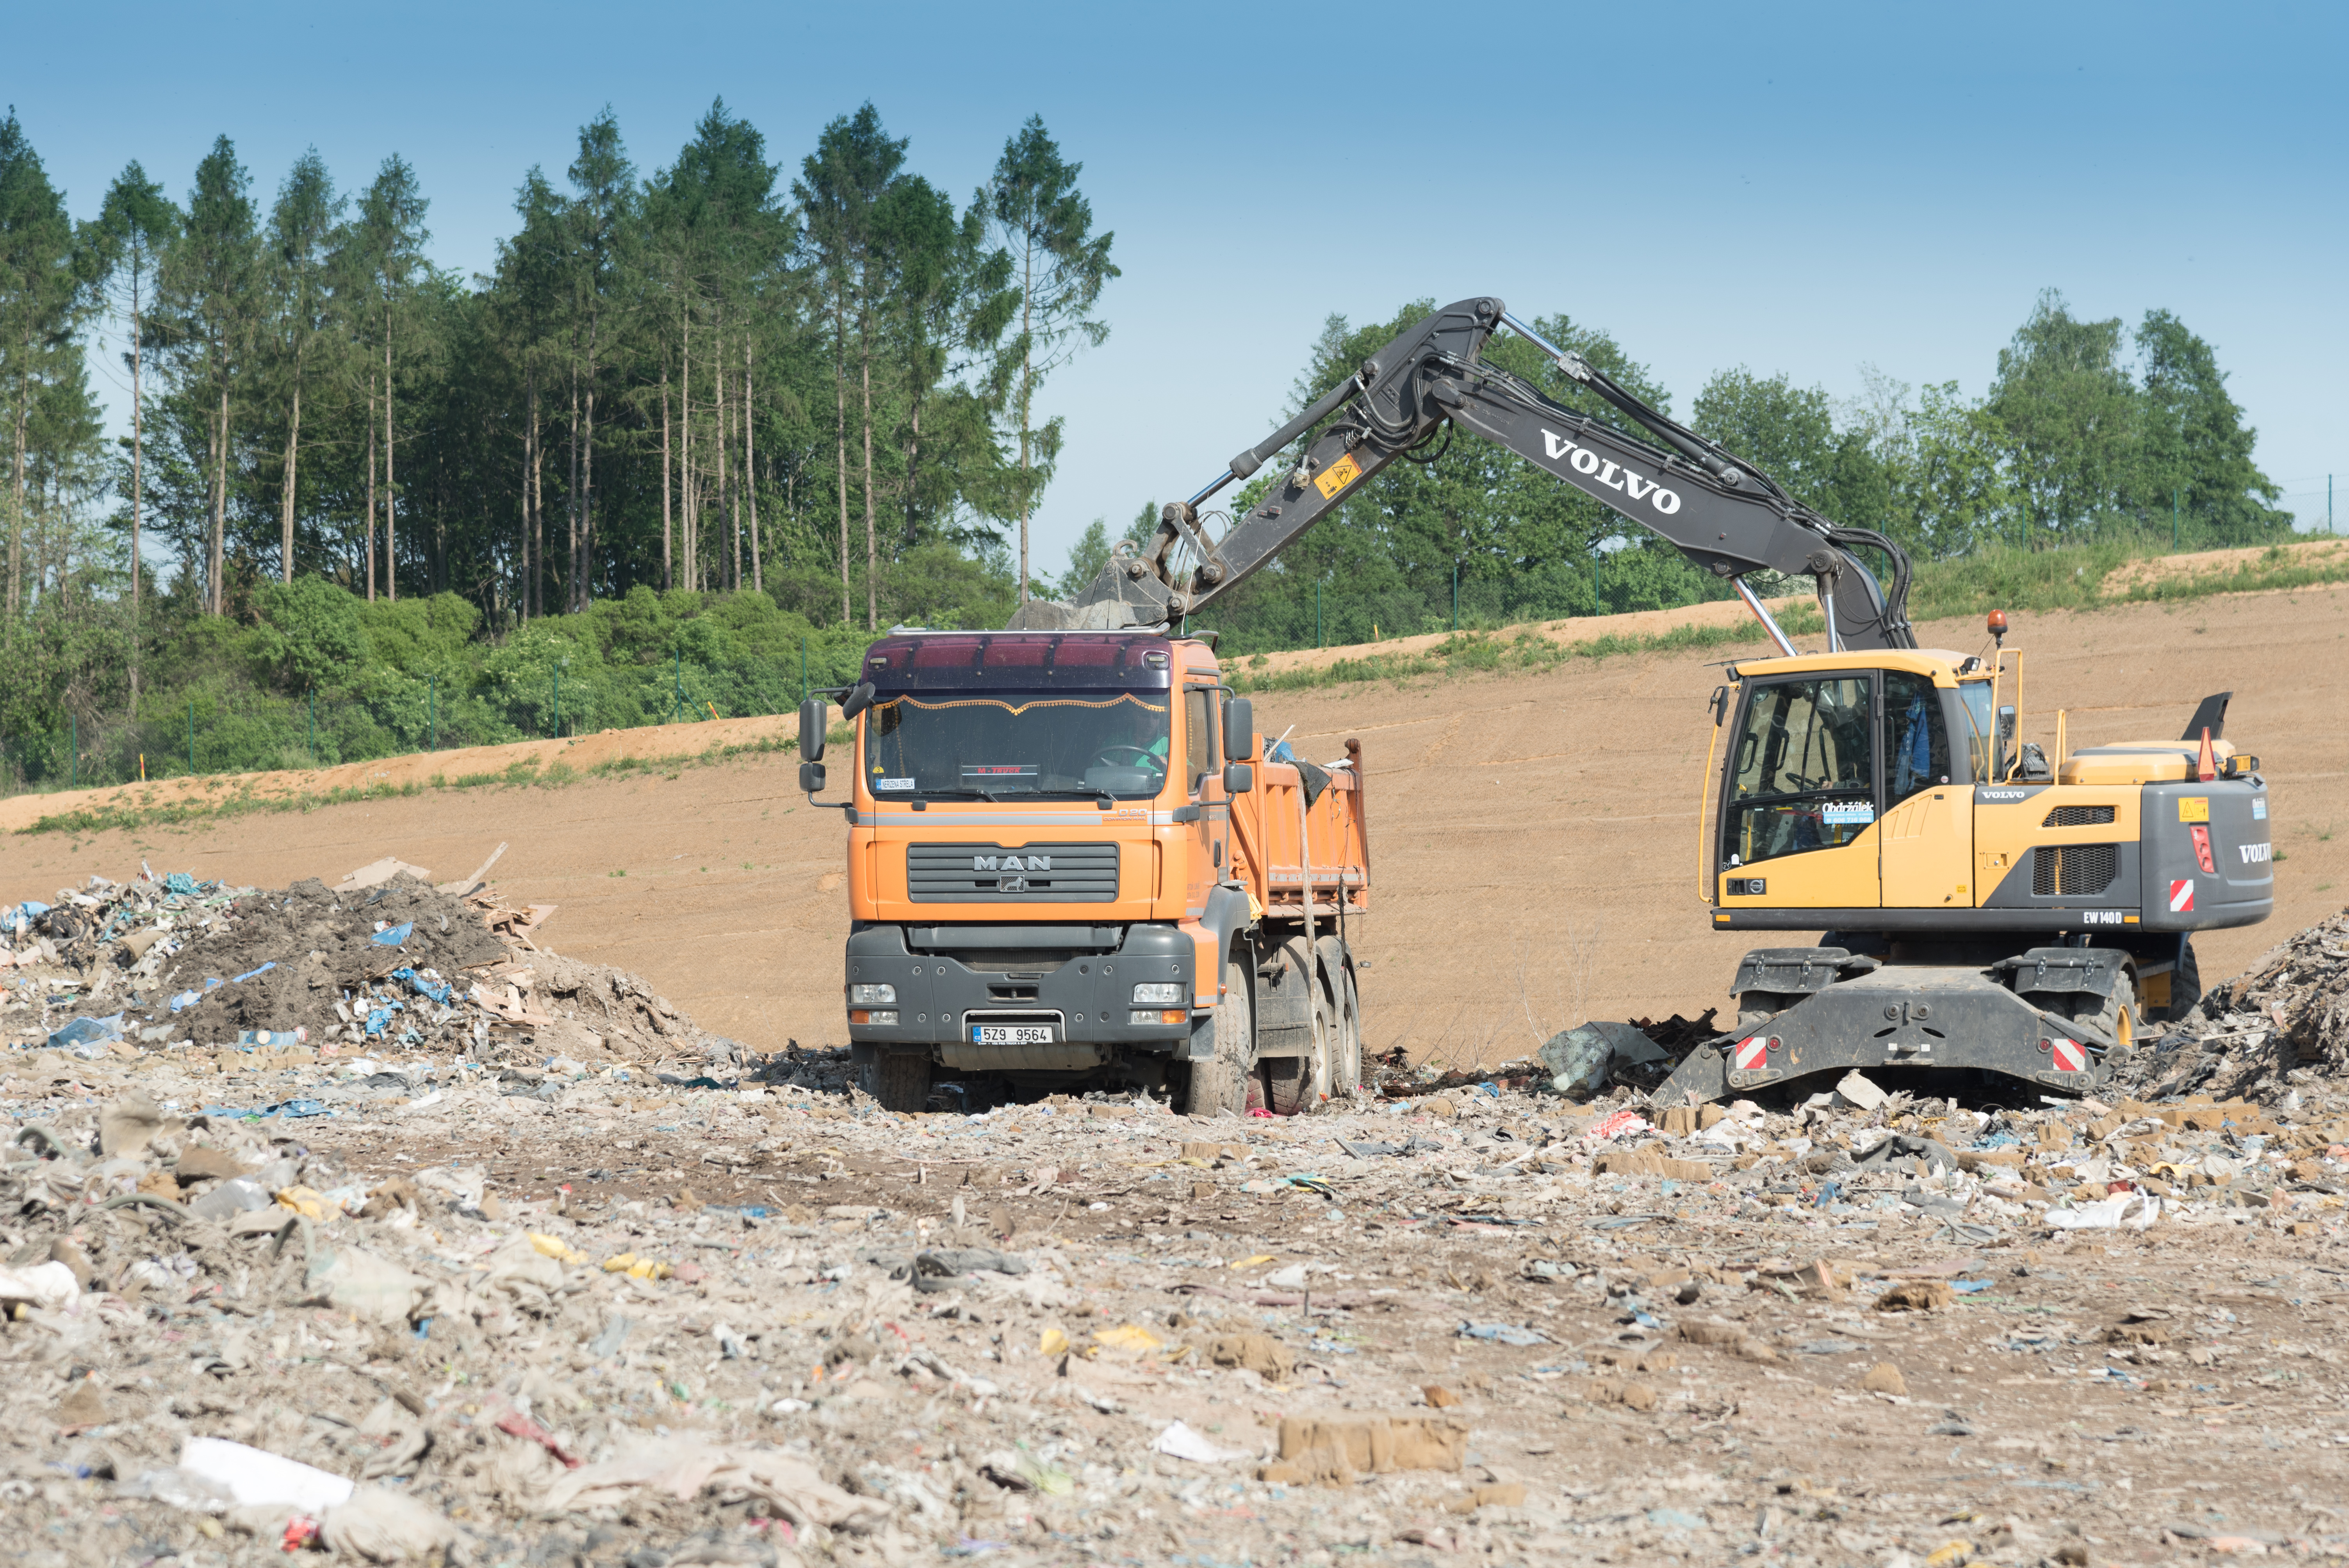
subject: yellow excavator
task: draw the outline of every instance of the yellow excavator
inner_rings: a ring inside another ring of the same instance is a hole
[[[2180,1016],[2199,995],[2191,933],[2263,921],[2273,908],[2268,796],[2257,762],[2224,738],[2228,693],[2204,698],[2178,738],[2069,748],[2059,712],[2053,751],[2019,738],[2023,661],[1993,613],[1991,657],[1917,647],[1905,611],[1910,561],[1889,537],[1822,518],[1744,459],[1675,421],[1485,297],[1459,301],[1419,321],[1186,501],[1169,503],[1150,542],[1120,549],[1074,603],[1023,605],[1013,630],[1114,630],[1179,625],[1264,564],[1397,457],[1417,459],[1449,425],[1493,441],[1666,539],[1700,568],[1727,581],[1760,623],[1778,656],[1739,662],[1713,696],[1698,870],[1715,930],[1823,933],[1815,944],[1753,949],[1734,971],[1739,1027],[1692,1050],[1658,1092],[1669,1103],[1702,1100],[1809,1075],[1898,1067],[1988,1071],[2073,1093],[2091,1089],[2147,1023]],[[1568,407],[1481,356],[1489,335],[1504,327],[1534,344],[1573,382],[1641,428],[1640,436]],[[1824,648],[1802,653],[1744,579],[1762,570],[1813,580],[1824,622]],[[1303,437],[1307,446],[1244,516],[1211,536],[1200,505]]]

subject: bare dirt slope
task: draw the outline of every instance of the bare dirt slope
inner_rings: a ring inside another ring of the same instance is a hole
[[[1697,897],[1696,812],[1718,654],[1678,653],[1579,661],[1539,676],[1428,679],[1399,687],[1355,685],[1258,698],[1258,724],[1317,759],[1337,756],[1347,735],[1363,741],[1377,907],[1366,932],[1365,1024],[1372,1047],[1500,1061],[1585,1016],[1662,1016],[1717,1006],[1745,938],[1710,933]],[[641,973],[704,1026],[761,1048],[833,1042],[839,1028],[842,819],[810,808],[794,789],[795,758],[776,753],[568,785],[478,788],[81,838],[39,833],[0,840],[0,902],[40,896],[93,872],[119,877],[138,862],[265,886],[337,872],[389,852],[453,879],[510,841],[495,875],[509,900],[560,904],[548,938],[567,955]],[[2073,744],[2178,733],[2200,695],[2234,689],[2229,735],[2260,754],[2274,788],[2280,907],[2272,923],[2201,943],[2205,975],[2233,974],[2268,945],[2349,900],[2349,733],[2339,720],[2342,657],[2349,652],[2349,590],[2325,589],[2020,618],[2011,643],[2025,648],[2024,734],[2051,742],[2054,707],[2070,709]],[[700,750],[694,726],[651,732],[641,756]],[[1972,623],[1924,626],[1921,641],[1971,650],[1984,640]],[[581,758],[620,738],[587,738],[565,751]]]

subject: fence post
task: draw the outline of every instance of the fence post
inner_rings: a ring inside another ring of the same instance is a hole
[[[428,676],[428,750],[437,750],[437,674]]]
[[[802,700],[803,706],[808,697],[807,655],[807,637],[803,634],[800,640],[800,657],[802,692]]]
[[[1455,561],[1453,573],[1452,591],[1452,632],[1456,634],[1459,628],[1459,563]]]
[[[2173,553],[2178,552],[2179,546],[2179,490],[2174,486],[2173,490],[2173,538],[2172,548]]]
[[[308,693],[308,748],[314,768],[316,764],[316,694],[314,686]]]
[[[678,721],[682,713],[681,661],[681,648],[673,650],[675,656],[672,722]]]
[[[552,738],[560,738],[560,664],[553,669],[553,726]]]
[[[1322,583],[1317,578],[1315,589],[1316,649],[1323,647],[1322,592]]]
[[[192,778],[196,772],[195,731],[195,704],[191,698],[189,707],[189,743],[190,774]]]
[[[69,713],[71,755],[69,758],[69,772],[70,787],[78,788],[78,714]]]

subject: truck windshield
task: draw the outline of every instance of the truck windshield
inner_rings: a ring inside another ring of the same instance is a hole
[[[1006,691],[906,694],[875,700],[866,719],[864,763],[866,783],[876,796],[998,799],[1016,795],[1152,798],[1165,781],[1171,737],[1169,694],[1096,691],[1079,694]]]

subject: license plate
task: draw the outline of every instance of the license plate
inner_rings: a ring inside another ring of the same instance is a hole
[[[1016,1046],[1049,1044],[1056,1042],[1053,1026],[1045,1025],[972,1025],[968,1026],[971,1041],[976,1044],[993,1046]]]

